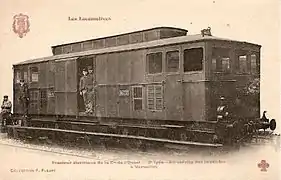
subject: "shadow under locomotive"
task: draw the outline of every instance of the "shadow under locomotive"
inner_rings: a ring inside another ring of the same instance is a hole
[[[264,114],[260,119],[260,45],[246,42],[219,38],[212,35],[209,28],[196,35],[186,35],[187,30],[168,27],[161,27],[114,36],[60,45],[52,47],[53,56],[25,61],[14,65],[14,113],[13,118],[25,122],[22,126],[7,126],[8,135],[13,138],[74,143],[83,142],[87,144],[131,144],[141,149],[151,145],[164,146],[182,146],[221,147],[227,145],[238,144],[250,140],[257,135],[260,129],[276,129],[276,121],[268,119]],[[20,95],[18,84],[19,79],[24,80],[29,88],[30,98],[28,116],[22,116],[24,112],[18,99]],[[90,66],[93,71],[90,91],[83,83],[87,76],[85,68]]]

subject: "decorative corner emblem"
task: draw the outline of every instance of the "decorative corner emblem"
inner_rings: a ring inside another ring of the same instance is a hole
[[[19,14],[14,16],[13,19],[14,20],[13,23],[13,31],[17,34],[18,34],[20,38],[24,38],[22,37],[24,36],[30,31],[29,27],[30,27],[29,17],[28,16],[21,13]]]
[[[269,163],[266,162],[266,160],[262,160],[260,161],[262,162],[258,163],[258,167],[261,168],[261,171],[266,172],[267,170],[268,167],[269,169]]]

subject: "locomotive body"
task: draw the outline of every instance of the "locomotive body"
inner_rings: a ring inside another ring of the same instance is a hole
[[[155,29],[94,40],[58,46],[53,47],[54,56],[25,61],[14,66],[14,98],[14,113],[21,113],[20,105],[17,100],[17,83],[22,77],[28,83],[30,90],[30,115],[61,115],[76,116],[83,115],[84,109],[82,99],[78,91],[78,87],[82,69],[88,66],[93,66],[97,86],[95,107],[93,116],[127,118],[190,121],[207,121],[216,120],[216,110],[220,96],[225,96],[229,104],[234,102],[238,92],[237,88],[245,88],[253,78],[259,78],[259,68],[260,46],[253,44],[223,39],[208,35],[185,35],[185,30],[170,28],[155,28]],[[259,104],[255,104],[257,110],[251,117],[259,118]],[[142,42],[134,42],[136,34],[142,37]],[[93,50],[86,50],[88,43],[92,43]],[[135,43],[121,45],[127,39]],[[97,42],[101,42],[101,47],[93,47]],[[163,40],[159,36],[163,34],[167,36]],[[74,52],[76,47],[80,47],[80,51]],[[176,37],[170,37],[171,34],[181,35]],[[59,53],[59,48],[65,50]],[[149,41],[145,41],[146,34]]]
[[[260,72],[260,45],[215,37],[211,35],[209,28],[196,35],[186,35],[188,30],[168,27],[161,27],[114,36],[60,45],[52,47],[53,56],[24,61],[14,65],[14,115],[20,117],[23,111],[19,102],[18,81],[23,78],[28,85],[30,95],[29,108],[30,126],[75,130],[98,132],[120,134],[158,138],[197,141],[199,136],[195,138],[194,133],[200,133],[206,143],[228,135],[227,128],[235,126],[235,136],[243,129],[254,128],[253,122],[260,119],[259,87],[254,87],[256,91],[253,96],[248,93],[249,89],[254,81],[259,86]],[[94,114],[86,114],[82,96],[79,93],[79,81],[82,75],[82,69],[90,66],[94,69],[95,91]],[[99,128],[95,128],[79,123],[79,128],[75,125],[58,125],[67,118],[72,118],[72,121],[91,120],[99,120]],[[223,120],[219,122],[217,117],[219,102],[222,95],[230,115],[227,121]],[[39,120],[47,117],[56,119],[48,124]],[[114,127],[106,123],[114,121]],[[107,126],[106,130],[100,127]],[[253,132],[251,129],[246,132]]]

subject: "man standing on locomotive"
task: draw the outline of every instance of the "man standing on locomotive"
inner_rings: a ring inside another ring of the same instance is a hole
[[[83,69],[82,74],[83,72],[83,76],[80,79],[79,88],[80,94],[83,98],[85,109],[85,113],[91,113],[91,105],[90,94],[91,86],[92,82],[90,82],[91,80],[89,75],[87,69]]]
[[[87,88],[89,92],[89,105],[88,103],[89,109],[89,113],[93,113],[93,112],[95,105],[95,88],[94,90],[95,81],[94,77],[93,70],[92,66],[88,66],[88,81]]]
[[[218,122],[220,120],[225,120],[228,116],[229,115],[228,108],[225,102],[225,98],[222,96],[220,98],[220,104],[217,109],[217,118]]]
[[[29,98],[29,90],[27,85],[24,81],[23,79],[20,80],[19,95],[19,99],[20,103],[22,106],[23,114],[25,118],[28,116],[28,112]]]
[[[11,113],[12,104],[11,101],[10,102],[7,95],[5,95],[1,106],[1,109],[0,118],[2,128],[4,125],[4,120],[5,118],[6,122],[7,125],[11,123],[12,122],[7,122],[10,121],[10,117],[9,117]]]

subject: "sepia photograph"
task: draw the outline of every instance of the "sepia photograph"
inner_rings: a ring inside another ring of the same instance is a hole
[[[224,1],[220,0],[161,0],[125,0],[115,1],[111,0],[53,1],[10,0],[0,2],[0,51],[1,55],[0,98],[1,102],[0,125],[0,180],[41,180],[45,179],[66,180],[274,180],[281,179],[280,146],[281,103],[280,98],[280,2],[273,0]]]

